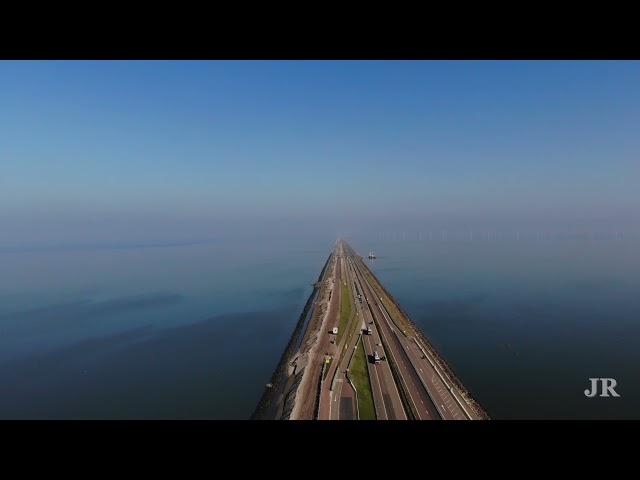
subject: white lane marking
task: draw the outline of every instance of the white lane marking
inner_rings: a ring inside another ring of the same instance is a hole
[[[471,420],[472,416],[468,413],[466,409],[462,403],[457,397],[455,393],[455,388],[453,385],[449,386],[438,369],[434,363],[424,350],[418,344],[417,339],[413,338],[417,349],[418,349],[422,352],[423,356],[422,358],[427,360],[433,370],[440,378],[440,380],[448,390],[450,395],[455,401],[457,405],[460,409],[465,414],[467,418]]]
[[[397,403],[400,407],[398,410],[405,420],[408,418],[406,414],[404,406],[400,395],[399,390],[392,373],[389,364],[385,362],[384,368],[385,372],[388,372],[387,377],[392,379],[390,382],[385,382],[385,383],[390,383],[392,384],[396,394]],[[377,344],[381,344],[380,330],[377,327],[374,321],[374,317],[371,317],[373,327],[373,331],[377,339]],[[365,289],[362,284],[361,278],[356,271],[356,278],[359,284],[368,306],[370,307]],[[355,270],[355,265],[352,259],[352,265]],[[369,315],[371,315],[371,311],[369,311]]]
[[[388,416],[384,402],[384,398],[381,387],[380,380],[377,370],[374,366],[373,369],[375,373],[381,400],[385,419],[388,419]],[[371,348],[370,341],[367,337],[367,341],[369,346],[369,351],[371,351]],[[368,359],[367,362],[368,364]]]
[[[380,308],[380,305],[378,305],[379,309],[383,315],[386,321],[391,329],[390,321],[386,312],[385,313],[386,308]],[[434,400],[430,391],[425,384],[424,386],[429,396],[437,411],[438,409],[438,404]],[[396,333],[400,342],[401,346],[405,347],[405,351],[408,355],[411,349],[403,343],[402,338]],[[425,382],[421,375],[417,374],[424,385]],[[439,411],[439,415],[443,417],[443,413]],[[438,382],[431,382],[435,384]],[[422,372],[422,369],[419,370]],[[439,396],[442,397],[442,395]]]
[[[413,404],[416,405],[416,403],[405,379],[400,369],[398,369],[398,370],[403,381],[407,387],[407,392]],[[391,330],[393,333],[393,329],[390,324],[386,316],[382,310],[382,308],[381,310],[377,304],[378,310],[383,313],[384,318],[387,323],[387,325]],[[420,420],[422,420],[422,416],[421,416],[419,411],[416,408],[416,413]],[[406,361],[402,358],[402,362],[405,368],[407,368],[406,365]],[[371,288],[369,284],[367,288]],[[420,401],[424,404],[422,400]],[[392,354],[393,356],[393,352],[391,352]],[[384,331],[383,334],[384,336]]]
[[[390,320],[385,310],[386,310],[383,305],[382,306],[380,304],[376,303],[378,310],[382,313],[386,323],[393,333],[395,333],[401,345],[401,346],[405,347],[405,350],[408,355],[410,348],[409,346],[408,348],[408,344],[405,344],[400,336],[393,328],[391,325]],[[423,385],[426,389],[427,393],[432,401],[432,403],[436,406],[436,410],[438,405],[431,396],[432,397],[430,390],[424,385]],[[367,286],[370,290],[372,288],[367,280],[365,279],[365,280],[367,282]],[[424,381],[420,375],[419,374],[420,379],[424,382]],[[442,416],[442,411],[438,413]],[[405,362],[405,366],[406,368],[406,364]],[[382,300],[382,298],[379,299]],[[422,371],[422,369],[419,370]],[[426,354],[425,357],[426,359]]]
[[[407,387],[407,392],[413,404],[417,405],[413,397],[406,381],[400,369],[398,371],[402,380]],[[378,306],[378,310],[383,313],[384,318],[388,327],[393,331],[393,330],[386,316],[382,310]],[[366,279],[364,279],[366,285],[371,294],[372,288]],[[422,420],[422,417],[419,412],[416,408],[416,413],[419,419]],[[386,338],[384,333],[381,329],[382,336]],[[392,351],[388,352],[395,358]]]

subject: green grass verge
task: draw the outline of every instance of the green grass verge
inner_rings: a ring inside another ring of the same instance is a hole
[[[346,329],[349,318],[351,314],[351,300],[350,289],[341,282],[341,296],[340,319],[338,329],[338,333],[336,343],[338,343],[344,334]]]
[[[375,408],[373,401],[372,390],[367,367],[367,360],[362,340],[360,338],[349,372],[349,377],[355,386],[357,392],[359,416],[361,420],[376,420]]]

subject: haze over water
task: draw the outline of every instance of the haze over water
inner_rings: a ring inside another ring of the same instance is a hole
[[[638,316],[640,206],[639,179],[640,62],[407,62],[0,62],[0,418],[249,418],[287,342],[311,288],[338,236],[346,239],[362,255],[374,249],[380,256],[371,266],[494,418],[638,418]],[[589,377],[616,377],[620,399],[585,399]]]
[[[248,418],[278,361],[334,241],[299,239],[287,242],[217,241],[193,245],[78,249],[66,251],[13,252],[0,254],[3,270],[0,303],[0,417],[9,418]],[[379,257],[369,265],[494,418],[637,418],[640,395],[636,381],[640,359],[638,349],[640,305],[636,286],[640,280],[637,238],[598,240],[575,239],[527,240],[450,239],[444,240],[440,238],[423,239],[368,235],[350,240],[361,255],[375,249]],[[620,399],[585,399],[588,377],[610,377],[618,379]]]
[[[279,359],[331,246],[316,242],[295,245],[237,242],[207,242],[199,245],[125,248],[90,248],[78,250],[0,254],[3,271],[0,286],[0,418],[248,418]]]
[[[493,418],[639,418],[640,392],[640,353],[637,348],[640,337],[640,299],[637,294],[640,281],[639,237],[593,240],[582,238],[517,239],[511,235],[498,239],[471,239],[463,234],[443,241],[441,231],[436,231],[430,240],[394,240],[352,242],[361,250],[374,249],[379,257],[368,264]],[[609,377],[617,379],[620,398],[586,398],[583,392],[590,387],[589,377]]]

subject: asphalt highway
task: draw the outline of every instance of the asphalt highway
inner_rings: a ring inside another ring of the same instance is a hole
[[[433,356],[413,338],[406,337],[395,325],[384,305],[365,276],[361,258],[354,254],[353,250],[347,247],[347,251],[352,255],[353,263],[359,279],[364,286],[367,303],[398,365],[400,379],[406,387],[408,399],[418,419],[436,419],[459,420],[478,418],[469,408],[465,408],[460,392],[444,375],[436,365]]]
[[[382,420],[403,420],[407,419],[398,389],[395,383],[388,361],[382,361],[377,365],[373,363],[374,352],[377,351],[381,357],[386,357],[378,330],[370,311],[366,306],[364,295],[361,302],[356,298],[359,292],[362,296],[363,288],[353,266],[353,259],[349,257],[348,261],[352,277],[352,285],[356,307],[359,318],[363,319],[365,328],[370,326],[372,330],[371,335],[363,334],[363,342],[367,359],[367,364],[372,390],[377,419]]]
[[[348,244],[339,240],[334,251],[336,266],[329,320],[325,323],[325,331],[319,332],[320,348],[317,355],[328,355],[333,358],[321,387],[317,418],[331,420],[358,419],[358,408],[355,391],[346,374],[361,332],[363,341],[376,416],[380,420],[404,420],[411,417],[420,420],[462,420],[479,418],[464,400],[460,391],[438,363],[431,349],[420,339],[399,330],[371,282],[377,282],[362,260]],[[350,288],[353,312],[344,332],[340,332],[339,344],[329,342],[334,336],[329,331],[340,322],[342,285]],[[373,359],[375,351],[384,359],[376,365]],[[367,327],[371,327],[371,334],[367,334]]]

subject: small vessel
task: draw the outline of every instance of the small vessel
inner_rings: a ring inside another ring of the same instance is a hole
[[[374,252],[372,251],[370,251],[368,255],[369,260],[370,259],[374,259],[377,258]]]

